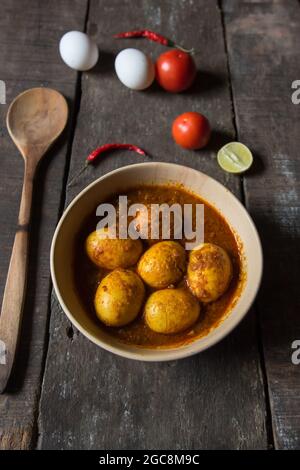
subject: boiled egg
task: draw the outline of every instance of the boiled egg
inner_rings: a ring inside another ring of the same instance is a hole
[[[148,88],[153,82],[155,75],[155,69],[152,60],[140,50],[132,48],[128,48],[121,51],[117,56],[115,60],[115,67],[116,73],[120,81],[127,87],[134,90],[142,90]]]
[[[59,48],[60,54],[63,60],[67,65],[73,69],[80,71],[85,71],[90,69],[95,66],[98,60],[99,54],[98,48],[95,42],[86,34],[82,32],[78,31],[70,31],[63,35],[61,39],[59,44]]]

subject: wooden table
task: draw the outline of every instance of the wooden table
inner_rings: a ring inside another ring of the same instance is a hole
[[[300,34],[300,6],[298,0],[89,0],[55,0],[43,3],[36,0],[2,0],[0,20],[0,79],[6,83],[7,105],[0,104],[0,214],[0,284],[3,291],[17,217],[23,169],[21,159],[6,130],[5,117],[9,103],[19,92],[34,86],[50,86],[62,92],[68,99],[72,113],[68,129],[41,165],[36,185],[32,218],[29,281],[20,349],[15,371],[6,394],[0,395],[0,448],[85,449],[160,449],[228,448],[237,449],[300,449],[300,367],[292,364],[292,342],[300,337],[300,158],[299,105],[291,103],[292,82],[300,78],[299,38]],[[152,152],[154,160],[175,162],[201,170],[222,182],[241,199],[255,220],[263,242],[265,265],[263,283],[255,305],[241,325],[221,343],[206,352],[185,360],[163,364],[140,363],[119,358],[96,347],[73,328],[62,311],[52,290],[49,273],[49,247],[58,217],[74,196],[91,181],[113,169],[136,162],[136,155],[122,152],[103,159],[96,168],[90,168],[68,189],[67,182],[81,167],[87,152],[103,142],[134,141]],[[160,45],[137,40],[124,43],[112,41],[112,33],[145,26],[198,49],[197,64],[200,72],[195,86],[185,94],[171,95],[154,86],[146,92],[132,92],[120,84],[114,72],[114,55],[125,46],[140,47],[155,57],[164,50]],[[193,154],[176,146],[170,137],[170,125],[175,116],[187,110],[201,111],[210,118],[214,131],[212,142],[206,150]],[[91,72],[78,74],[65,66],[58,55],[58,41],[64,32],[75,29],[87,31],[98,43],[101,50],[99,64]],[[241,177],[225,174],[216,164],[216,149],[233,138],[250,145],[256,162],[250,172]]]

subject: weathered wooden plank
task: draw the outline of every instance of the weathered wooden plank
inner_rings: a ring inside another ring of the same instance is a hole
[[[211,350],[198,356],[177,362],[158,364],[141,363],[122,359],[101,350],[71,328],[53,294],[49,347],[42,394],[40,420],[41,448],[47,449],[60,448],[75,449],[115,448],[119,449],[142,448],[266,448],[265,407],[255,327],[255,318],[251,314],[232,335]],[[234,136],[222,28],[216,1],[123,1],[91,1],[88,30],[94,35],[103,51],[97,70],[82,76],[82,97],[72,154],[70,176],[74,175],[82,165],[87,152],[100,143],[115,141],[135,142],[151,152],[154,159],[179,163],[201,169],[222,181],[238,195],[240,181],[221,172],[216,163],[215,150],[223,141]],[[116,52],[124,47],[135,46],[147,51],[155,57],[163,50],[160,46],[139,41],[116,43],[111,38],[112,33],[146,25],[184,43],[205,51],[199,55],[198,64],[201,71],[196,88],[182,95],[169,95],[155,86],[145,92],[132,92],[122,86],[114,74],[113,63]],[[189,153],[176,146],[170,136],[170,125],[175,115],[188,110],[198,110],[207,115],[216,131],[210,148],[202,152]],[[100,175],[120,166],[136,162],[138,156],[122,152],[101,160],[97,169],[90,168],[68,189],[67,202],[89,182]]]
[[[6,0],[1,2],[0,29],[0,79],[5,81],[7,93],[6,105],[0,104],[0,133],[1,137],[0,158],[0,216],[0,290],[3,291],[17,219],[23,175],[23,161],[16,148],[9,138],[5,124],[5,118],[9,103],[19,92],[34,86],[48,86],[58,89],[69,99],[70,103],[74,100],[77,74],[62,63],[58,53],[58,41],[63,32],[72,29],[83,29],[87,4],[86,0],[41,2],[35,1]],[[6,393],[0,396],[0,449],[21,449],[31,447],[35,441],[37,412],[43,359],[48,321],[48,310],[50,286],[49,277],[49,251],[51,238],[59,213],[63,188],[63,179],[67,158],[67,136],[71,133],[69,129],[42,162],[37,177],[33,203],[28,291],[26,299],[20,349],[15,370]]]
[[[291,83],[300,77],[300,59],[297,44],[300,33],[300,9],[297,0],[253,2],[224,0],[225,18],[235,108],[239,138],[253,149],[256,162],[254,170],[245,176],[244,183],[247,206],[254,217],[262,234],[265,258],[265,275],[259,298],[259,314],[263,332],[263,340],[273,423],[275,444],[277,448],[300,449],[300,366],[293,365],[291,359],[292,352],[291,345],[294,340],[300,338],[300,322],[299,318],[300,298],[299,292],[300,260],[299,242],[300,228],[300,169],[299,148],[300,144],[299,121],[300,108],[291,101]]]

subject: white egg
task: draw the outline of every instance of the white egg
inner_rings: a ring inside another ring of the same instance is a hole
[[[67,65],[73,69],[80,71],[85,71],[91,69],[96,64],[98,60],[99,54],[98,48],[94,41],[86,34],[79,31],[70,31],[63,35],[61,39],[59,44],[59,48],[60,54],[63,60]]]
[[[115,60],[115,70],[120,81],[129,88],[135,90],[142,90],[148,88],[153,82],[155,75],[155,69],[152,60],[140,50],[132,48],[128,48],[121,51],[117,56]]]

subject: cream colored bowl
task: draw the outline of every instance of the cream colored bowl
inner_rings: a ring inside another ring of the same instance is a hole
[[[229,190],[215,180],[200,172],[190,168],[174,164],[158,163],[144,163],[127,166],[111,172],[95,181],[82,191],[78,195],[67,208],[59,222],[54,235],[51,248],[51,272],[54,288],[59,301],[64,311],[70,320],[79,331],[94,343],[109,351],[124,357],[138,360],[151,361],[163,361],[179,359],[205,350],[219,341],[235,328],[248,311],[255,297],[260,284],[262,272],[262,250],[258,234],[252,220],[243,206]],[[168,349],[144,349],[121,343],[103,331],[98,322],[86,313],[81,303],[74,285],[72,261],[74,241],[84,218],[89,214],[102,202],[114,193],[121,193],[138,184],[147,183],[153,183],[160,184],[170,182],[181,183],[218,209],[223,215],[232,228],[238,235],[243,244],[244,264],[243,268],[246,272],[246,277],[241,294],[229,314],[218,326],[206,336],[184,346]]]

